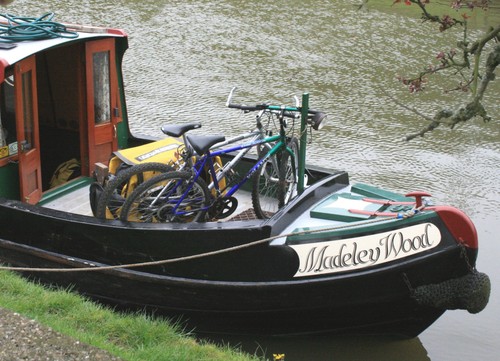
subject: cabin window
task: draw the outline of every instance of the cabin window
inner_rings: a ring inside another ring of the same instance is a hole
[[[23,97],[22,95],[23,103],[23,122],[25,139],[24,139],[22,144],[23,150],[31,149],[34,144],[34,127],[33,104],[32,74],[31,70],[27,72],[22,74],[22,79],[23,87],[22,85]]]
[[[111,118],[110,109],[111,109],[110,86],[109,51],[104,51],[102,52],[97,52],[93,54],[93,58],[94,90],[94,106],[95,124],[97,125],[110,122]]]

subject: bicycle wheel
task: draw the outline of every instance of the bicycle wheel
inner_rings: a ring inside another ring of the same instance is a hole
[[[279,199],[284,193],[284,191],[279,191],[280,184],[279,179],[279,164],[280,158],[279,153],[272,156],[265,162],[261,166],[253,176],[252,199],[252,204],[257,218],[262,219],[269,219],[283,204],[283,200]]]
[[[297,194],[298,176],[298,168],[299,146],[298,138],[292,137],[287,145],[292,151],[294,156],[292,157],[290,153],[286,151],[283,152],[280,170],[280,180],[284,182],[284,187],[279,187],[278,190],[284,193],[277,198],[283,200],[283,204],[280,208],[285,205],[289,203]]]
[[[297,181],[297,175],[296,177],[297,167],[292,167],[292,158],[289,153],[285,151],[281,151],[269,158],[259,169],[253,177],[252,202],[255,214],[260,219],[268,219],[291,200],[296,195]],[[294,151],[295,165],[297,164],[298,148],[298,142],[296,138],[292,138],[287,145]],[[295,169],[295,174],[292,170]]]
[[[172,167],[161,163],[151,162],[149,163],[139,164],[118,172],[116,176],[109,180],[104,188],[103,192],[99,198],[95,212],[95,217],[103,219],[119,219],[120,210],[126,199],[133,191],[136,187],[148,179],[155,175],[166,172],[171,171]]]
[[[206,184],[203,180],[199,178],[193,183],[191,173],[185,172],[174,171],[161,174],[150,179],[137,187],[135,191],[128,197],[123,205],[120,215],[120,219],[124,221],[155,223],[178,222],[183,223],[204,221],[207,210],[210,203],[210,193]],[[183,196],[185,196],[184,200],[179,204]]]

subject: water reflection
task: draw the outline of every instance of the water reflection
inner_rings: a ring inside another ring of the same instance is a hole
[[[231,339],[226,337],[207,337],[213,342],[220,345],[229,345],[253,355],[263,357],[267,360],[273,360],[273,354],[285,354],[285,361],[301,361],[305,360],[324,361],[340,360],[345,361],[365,360],[378,361],[421,361],[430,360],[424,347],[418,338],[405,340],[387,337],[363,336],[352,337],[332,336],[311,336],[298,339],[288,338],[258,339],[244,339],[240,337]]]

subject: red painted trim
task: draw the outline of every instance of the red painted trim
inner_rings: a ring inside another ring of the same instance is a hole
[[[458,209],[448,206],[436,206],[431,208],[437,213],[448,229],[458,242],[470,248],[477,249],[478,247],[478,238],[477,231],[473,223],[467,215]]]
[[[416,202],[408,201],[393,201],[381,199],[366,198],[362,198],[363,201],[377,204],[388,205],[414,205],[415,203]]]
[[[371,211],[352,209],[347,210],[351,213],[364,215],[373,216],[377,216],[394,217],[398,216],[398,213],[390,212],[385,212]]]
[[[5,79],[5,69],[10,65],[4,58],[0,58],[0,83],[2,83]]]
[[[120,29],[107,29],[107,33],[116,35],[120,35],[124,37],[128,37],[127,33],[124,30]]]
[[[435,211],[458,243],[462,244],[469,248],[476,249],[478,248],[478,238],[477,231],[474,224],[466,214],[459,209],[449,206],[431,206],[424,209],[430,211]],[[350,213],[372,216],[393,217],[397,217],[400,213],[390,212],[384,212],[349,209]]]
[[[422,205],[422,197],[431,197],[431,195],[429,193],[420,191],[415,191],[404,195],[407,197],[415,197],[416,208],[420,208]]]

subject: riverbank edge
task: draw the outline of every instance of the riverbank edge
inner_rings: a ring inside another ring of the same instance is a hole
[[[179,327],[168,322],[142,314],[122,314],[95,303],[69,290],[54,289],[28,280],[10,271],[0,271],[0,361],[35,360],[47,359],[65,361],[96,360],[129,361],[153,359],[160,361],[184,360],[188,359],[207,360],[252,361],[258,359],[229,347],[200,342],[185,332]]]

